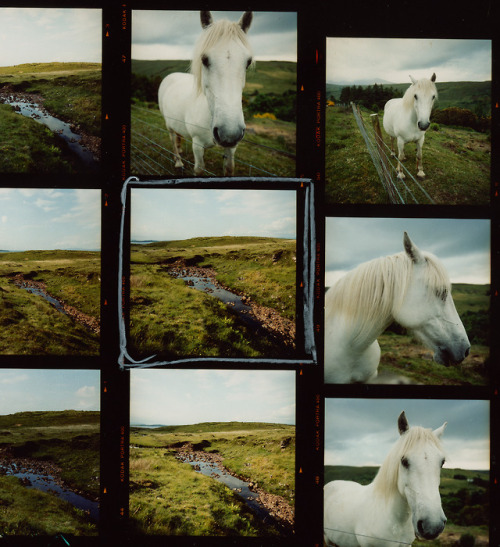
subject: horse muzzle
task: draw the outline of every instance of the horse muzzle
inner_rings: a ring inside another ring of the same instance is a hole
[[[443,348],[438,348],[434,355],[434,361],[445,366],[451,366],[460,364],[469,354],[470,350],[470,345],[465,345],[460,348],[453,351],[449,349]]]
[[[434,523],[422,519],[417,522],[416,532],[418,536],[423,539],[430,540],[437,538],[441,534],[445,527],[446,522],[446,518],[443,519]]]
[[[421,131],[425,131],[429,128],[430,124],[430,122],[423,122],[419,121],[417,125],[418,125],[418,127]]]
[[[213,136],[216,143],[221,146],[227,148],[231,148],[237,145],[242,139],[245,133],[245,127],[240,127],[232,131],[225,129],[217,127],[213,127]]]

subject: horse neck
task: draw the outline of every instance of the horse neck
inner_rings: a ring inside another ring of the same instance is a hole
[[[369,346],[387,327],[393,320],[393,310],[398,308],[403,300],[409,276],[409,270],[411,263],[404,253],[398,254],[373,260],[361,265],[343,278],[333,287],[331,314],[341,317],[347,327],[350,345],[359,349]]]

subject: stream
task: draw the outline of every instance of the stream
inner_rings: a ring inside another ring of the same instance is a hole
[[[174,277],[184,280],[187,284],[195,289],[206,293],[218,299],[227,305],[231,307],[232,311],[246,324],[253,329],[257,329],[262,327],[262,323],[254,317],[251,306],[243,302],[243,297],[229,291],[215,284],[207,277],[202,277],[194,275],[190,275],[185,272],[169,272]]]
[[[280,528],[281,526],[277,519],[259,502],[259,494],[250,489],[250,483],[242,480],[228,473],[226,469],[216,463],[204,460],[195,460],[193,455],[180,455],[176,456],[182,461],[189,464],[197,471],[222,483],[240,496],[256,516],[262,520],[265,524]]]
[[[48,294],[43,290],[37,287],[33,286],[26,285],[19,287],[25,290],[32,294],[43,297],[47,301],[53,305],[56,309],[58,311],[63,314],[68,315],[60,301],[54,298]]]
[[[57,135],[64,140],[70,151],[88,168],[95,168],[97,163],[92,152],[83,146],[80,142],[82,137],[72,131],[71,125],[56,118],[48,113],[45,109],[30,101],[17,99],[13,97],[6,97],[3,102],[13,107],[16,112],[26,117],[28,117],[44,125]]]
[[[7,476],[13,476],[19,478],[24,486],[28,488],[34,488],[44,492],[48,492],[53,493],[61,499],[70,503],[75,507],[88,513],[89,517],[94,521],[98,521],[99,511],[99,502],[89,500],[78,494],[70,490],[63,488],[53,476],[35,473],[31,470],[18,467],[15,462],[5,466],[3,464],[0,468]]]

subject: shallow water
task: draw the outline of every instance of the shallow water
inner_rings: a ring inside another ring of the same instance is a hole
[[[22,480],[26,487],[56,494],[61,499],[70,503],[77,508],[86,511],[93,521],[97,521],[99,514],[99,506],[98,502],[89,500],[77,494],[70,490],[65,489],[59,485],[51,475],[44,475],[31,472],[31,471],[19,468],[14,463],[7,466],[0,467],[5,471],[7,476],[14,476]]]
[[[276,524],[276,519],[270,514],[268,510],[257,501],[258,494],[249,489],[249,483],[231,475],[225,470],[220,468],[217,464],[205,461],[193,460],[189,459],[184,460],[196,469],[195,470],[220,482],[232,490],[245,501],[246,505],[265,523],[270,524]]]
[[[39,288],[31,286],[21,286],[19,287],[25,290],[32,294],[42,297],[54,306],[58,311],[67,315],[61,303],[56,299],[52,297]]]
[[[179,274],[176,277],[185,281],[190,286],[196,289],[212,296],[220,300],[229,306],[232,311],[245,323],[252,328],[256,329],[260,327],[261,323],[253,316],[251,307],[243,302],[242,297],[216,285],[207,277],[191,276]]]
[[[4,102],[14,107],[16,112],[26,117],[28,117],[46,126],[64,140],[71,152],[77,156],[86,166],[91,167],[97,165],[93,153],[80,144],[81,136],[73,132],[70,125],[52,116],[35,104],[23,101],[18,101],[11,99]]]

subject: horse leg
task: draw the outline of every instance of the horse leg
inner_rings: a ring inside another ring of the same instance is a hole
[[[229,177],[233,176],[234,172],[234,155],[236,150],[236,146],[232,148],[227,148],[224,154],[223,171],[223,175]]]
[[[170,131],[170,133],[173,145],[174,153],[176,159],[175,166],[177,168],[182,168],[183,166],[183,162],[182,162],[180,150],[181,150],[181,136],[174,132],[175,131]]]
[[[193,151],[195,162],[194,169],[194,173],[196,176],[200,176],[204,173],[205,169],[204,156],[204,146],[201,144],[194,138],[193,141]]]
[[[417,152],[416,156],[417,172],[417,177],[422,178],[426,176],[423,170],[422,153],[423,144],[425,137],[425,132],[419,140],[418,142],[417,140]]]
[[[405,160],[406,158],[404,151],[405,142],[402,138],[398,137],[397,139],[398,149],[398,161],[399,159],[397,166],[397,176],[402,179],[406,178],[402,170],[401,162]]]

